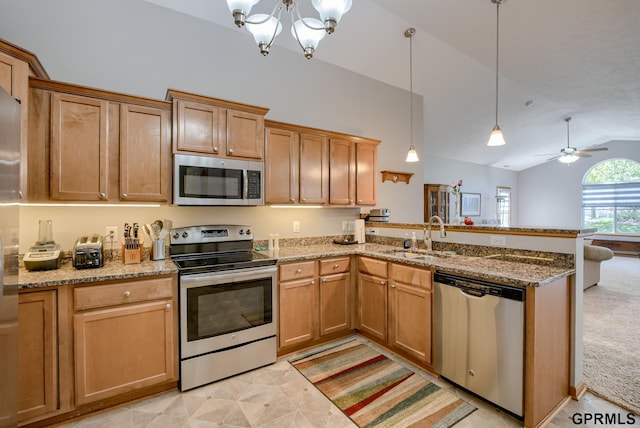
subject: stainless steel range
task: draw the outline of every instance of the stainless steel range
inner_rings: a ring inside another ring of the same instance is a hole
[[[276,260],[252,251],[253,235],[251,226],[229,225],[205,225],[171,229],[171,258],[179,267],[180,331],[180,389],[183,391],[275,362],[277,350],[277,297]]]

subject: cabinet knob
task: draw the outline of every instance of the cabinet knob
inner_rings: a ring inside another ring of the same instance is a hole
[[[104,192],[100,192],[99,194],[99,198],[101,199],[105,199],[106,198],[106,194]]]
[[[171,309],[171,305],[172,304],[168,303],[165,305],[166,309]]]
[[[24,198],[23,197],[23,193],[22,191],[18,191],[19,200],[20,199]]]
[[[333,267],[334,269],[338,269],[339,268],[339,264],[335,264]]]
[[[396,284],[393,284],[392,282],[391,287],[392,288],[396,288]]]
[[[327,282],[327,279],[326,278],[322,278],[322,282],[325,283]]]
[[[129,297],[131,293],[130,294],[130,290],[129,292],[128,290],[124,292],[124,296],[127,297]]]
[[[213,151],[217,153],[219,150],[219,149],[216,145],[214,148],[213,146]]]
[[[122,193],[121,197],[124,199],[128,198],[128,194],[126,193]]]
[[[295,202],[295,198],[290,198],[290,202]]]
[[[381,280],[380,283],[380,285],[385,285],[386,283],[386,281],[385,280]]]
[[[310,280],[310,284],[313,285],[315,284],[315,280],[311,279],[313,280]]]
[[[358,204],[362,204],[363,202],[363,200],[359,199],[358,202]]]
[[[349,199],[349,204],[353,203],[353,199]]]
[[[306,200],[306,198],[301,198],[301,201],[305,202]]]
[[[231,154],[233,154],[234,150],[231,148],[227,151]]]

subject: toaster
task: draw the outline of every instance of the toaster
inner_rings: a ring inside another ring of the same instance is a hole
[[[73,249],[73,265],[76,269],[97,268],[104,266],[104,238],[99,234],[96,233],[90,236],[83,236],[77,239]]]

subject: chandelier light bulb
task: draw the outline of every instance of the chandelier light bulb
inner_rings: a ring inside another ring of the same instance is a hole
[[[291,34],[298,42],[303,49],[307,59],[311,59],[315,50],[320,42],[325,36],[327,34],[325,30],[312,29],[322,27],[322,22],[314,18],[301,18],[294,23],[291,28]]]
[[[349,11],[352,5],[352,0],[312,0],[312,5],[319,13],[322,21],[328,34],[332,34],[334,31],[338,23],[344,14]]]

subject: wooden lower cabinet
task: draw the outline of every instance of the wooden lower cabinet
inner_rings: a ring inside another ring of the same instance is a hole
[[[352,330],[354,314],[351,303],[353,291],[350,270],[350,257],[341,257],[328,259],[286,263],[279,265],[279,322],[278,347],[280,353],[312,344],[327,338],[333,338]]]
[[[20,422],[55,411],[58,407],[58,372],[57,291],[53,290],[19,293],[18,321],[19,325],[18,372],[18,418]]]
[[[432,365],[432,271],[399,264],[391,263],[390,268],[389,307],[389,333],[388,342],[391,347],[409,355],[422,362]]]
[[[76,404],[80,405],[104,399],[160,383],[177,379],[177,309],[175,303],[172,277],[78,288],[74,290],[75,312],[73,319],[74,332]]]
[[[383,342],[387,342],[387,310],[388,306],[387,287],[387,262],[361,256],[358,260],[358,321],[357,328],[361,331]]]

